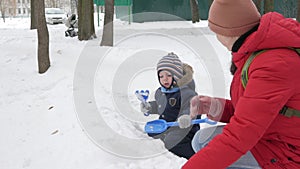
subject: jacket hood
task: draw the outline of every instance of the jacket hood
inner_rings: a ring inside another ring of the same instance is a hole
[[[259,26],[257,31],[251,34],[246,40],[239,50],[238,49],[237,55],[242,55],[256,51],[264,49],[281,48],[291,47],[300,48],[300,24],[295,20],[290,18],[286,18],[280,14],[276,12],[271,12],[262,16]],[[237,56],[234,60],[242,59]]]
[[[193,69],[189,64],[185,63],[183,63],[183,77],[177,80],[177,85],[180,87],[184,87],[182,86],[189,85],[193,80],[193,73],[194,73]]]

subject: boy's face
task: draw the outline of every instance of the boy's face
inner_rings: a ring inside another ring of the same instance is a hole
[[[159,80],[161,85],[163,85],[163,87],[168,88],[170,88],[173,82],[173,78],[171,73],[169,71],[163,70],[159,72]]]

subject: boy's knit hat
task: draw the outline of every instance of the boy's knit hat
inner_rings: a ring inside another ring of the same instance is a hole
[[[175,81],[177,81],[183,77],[183,67],[182,69],[183,64],[177,55],[173,53],[170,53],[166,56],[162,57],[159,61],[157,65],[157,71],[158,73],[163,70],[166,70],[170,72],[173,76]]]
[[[214,0],[209,10],[208,25],[211,30],[216,33],[224,36],[228,36],[233,37],[242,35],[248,31],[260,22],[261,16],[252,0]]]

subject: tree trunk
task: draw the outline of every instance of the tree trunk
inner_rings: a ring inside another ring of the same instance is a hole
[[[37,22],[38,43],[38,65],[39,73],[43,73],[47,71],[50,66],[49,51],[49,35],[47,26],[45,18],[45,9],[44,0],[38,0],[34,2],[35,7],[35,11]]]
[[[31,29],[36,29],[37,27],[36,28],[37,23],[36,25],[37,20],[36,22],[37,18],[35,12],[35,0],[30,0],[31,15],[31,22],[30,29],[33,30]]]
[[[6,6],[4,0],[0,0],[0,10],[2,17],[4,24],[5,22],[5,16]]]
[[[95,38],[96,38],[95,30],[94,25],[94,13],[93,0],[79,0],[78,3],[78,10],[77,8],[78,16],[78,39],[81,40],[89,40]]]
[[[262,0],[254,0],[254,2],[259,12],[261,13],[261,4]]]
[[[105,7],[104,24],[102,38],[102,40],[100,46],[113,46],[113,26],[114,8],[114,0],[105,0]]]
[[[3,21],[5,24],[5,11],[3,11],[5,10],[1,11]]]
[[[199,13],[198,2],[197,0],[190,0],[191,11],[192,17],[192,23],[195,23],[200,21],[199,17]]]
[[[297,3],[297,14],[296,19],[299,23],[300,21],[300,0],[298,0]]]
[[[274,11],[274,0],[264,0],[264,13],[266,13]]]

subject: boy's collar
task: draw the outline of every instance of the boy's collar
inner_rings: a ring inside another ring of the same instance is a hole
[[[167,89],[162,86],[161,88],[161,92],[166,93],[174,93],[180,90],[179,89],[178,87],[174,87],[170,89]]]

